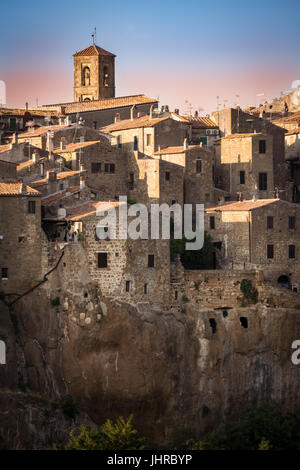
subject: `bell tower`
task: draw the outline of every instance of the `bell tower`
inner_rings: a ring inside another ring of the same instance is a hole
[[[74,102],[77,102],[99,100],[105,98],[115,98],[115,55],[94,44],[87,48],[78,52],[73,55],[74,61]]]

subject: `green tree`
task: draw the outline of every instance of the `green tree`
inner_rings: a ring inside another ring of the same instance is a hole
[[[78,428],[74,428],[70,433],[68,442],[63,446],[55,445],[54,448],[64,450],[142,450],[145,446],[145,438],[139,436],[138,431],[133,426],[132,421],[133,417],[132,415],[126,420],[122,417],[118,418],[115,423],[109,419],[101,426],[100,431],[83,425]]]
[[[186,250],[185,247],[186,242],[191,242],[191,240],[187,240],[184,236],[182,239],[170,239],[170,252],[171,260],[174,261],[178,253],[180,255],[180,259],[185,269],[190,269],[194,270],[199,269],[213,269],[213,245],[211,236],[206,231],[204,234],[204,243],[202,249],[198,250]]]

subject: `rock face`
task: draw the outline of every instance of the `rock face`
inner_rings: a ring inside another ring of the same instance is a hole
[[[138,429],[153,442],[162,445],[169,442],[175,426],[193,428],[199,432],[213,425],[226,415],[233,415],[245,404],[273,400],[292,410],[300,406],[300,392],[299,388],[300,366],[291,364],[292,342],[300,337],[300,311],[296,310],[266,308],[262,305],[225,311],[200,309],[192,304],[186,304],[184,313],[164,313],[148,310],[144,304],[139,308],[107,299],[96,299],[90,289],[90,308],[83,310],[81,305],[61,294],[60,306],[52,306],[44,290],[41,289],[15,304],[14,310],[17,320],[11,321],[11,315],[2,303],[0,333],[7,340],[7,365],[0,365],[0,380],[3,397],[0,412],[0,433],[5,439],[16,422],[14,412],[16,398],[9,395],[14,387],[23,387],[22,406],[31,407],[32,395],[41,396],[50,401],[69,393],[79,404],[82,411],[98,424],[109,418],[134,414],[134,422]],[[40,448],[49,446],[50,435],[57,425],[53,424],[50,430],[40,417],[25,447]],[[31,425],[28,413],[23,413],[21,430]],[[24,440],[20,437],[10,442],[13,447],[24,447]],[[67,430],[72,423],[68,422],[60,428]],[[44,439],[38,438],[39,433],[46,433]],[[56,417],[53,423],[60,423],[61,417]],[[37,409],[44,409],[40,402]],[[46,403],[44,408],[50,410]]]

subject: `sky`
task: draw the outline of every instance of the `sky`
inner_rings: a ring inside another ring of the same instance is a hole
[[[159,99],[161,105],[169,104],[171,110],[178,107],[182,114],[197,110],[203,115],[219,108],[238,104],[242,106],[255,105],[278,96],[291,88],[291,82],[300,78],[300,37],[299,32],[300,2],[293,0],[214,0],[150,0],[80,0],[54,0],[50,2],[25,0],[1,3],[0,54],[0,79],[6,82],[6,103],[8,107],[23,106],[28,102],[29,106],[72,101],[73,87],[73,54],[92,44],[91,34],[95,26],[97,30],[96,44],[116,55],[116,97],[142,93]]]

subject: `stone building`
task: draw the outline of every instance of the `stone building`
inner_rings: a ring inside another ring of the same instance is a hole
[[[106,137],[98,135],[100,140],[71,143],[65,145],[61,148],[54,149],[54,153],[63,157],[67,166],[74,170],[78,170],[83,167],[86,171],[85,180],[86,185],[92,189],[100,191],[102,196],[105,200],[118,198],[119,195],[126,195],[127,191],[128,169],[127,154],[120,149],[111,146]]]
[[[0,108],[0,144],[4,141],[11,137],[13,133],[20,131],[24,131],[29,128],[34,128],[38,126],[61,124],[65,120],[65,116],[60,111],[50,110],[46,110],[28,109],[27,105],[26,108],[19,108],[15,109],[5,108]]]
[[[238,134],[240,133],[222,137],[215,147],[215,178],[216,186],[230,193],[232,198],[237,199],[240,195],[245,199],[250,199],[254,197],[261,199],[274,198],[273,152],[273,139],[272,135],[257,133]]]
[[[42,235],[41,226],[41,211],[40,192],[21,182],[1,181],[0,188],[0,291],[13,295],[7,299],[12,300],[16,298],[16,294],[22,294],[25,290],[30,288],[36,283],[40,281],[41,259],[41,239]]]
[[[279,119],[273,120],[273,123],[278,126],[283,128],[289,131],[291,131],[295,129],[300,127],[300,111],[287,116],[285,116]]]
[[[240,108],[228,108],[212,113],[211,117],[219,127],[221,136],[225,136],[234,134],[259,133],[272,136],[273,156],[273,164],[274,186],[280,190],[284,191],[287,189],[288,175],[288,170],[285,158],[285,149],[284,138],[285,130],[269,121],[248,113],[243,112]],[[287,193],[283,193],[281,197],[289,198],[291,196]]]
[[[85,186],[85,176],[86,170],[78,170],[62,171],[58,172],[55,170],[48,170],[46,175],[44,178],[36,180],[30,182],[31,186],[39,191],[43,196],[52,194],[57,192],[62,191],[75,186],[80,188]]]
[[[191,138],[190,143],[196,145],[201,143],[206,146],[211,147],[213,146],[216,140],[219,136],[219,128],[213,120],[208,117],[203,117],[196,115],[194,116],[189,116],[188,120],[191,126],[192,131],[191,132]]]
[[[119,223],[119,210],[122,205],[127,213],[127,204],[109,201],[105,202],[97,202],[89,201],[82,204],[68,208],[67,207],[61,217],[58,211],[56,216],[46,216],[43,220],[44,228],[50,241],[58,231],[61,243],[79,243],[83,248],[90,279],[96,282],[102,295],[114,297],[136,303],[141,302],[165,308],[169,301],[169,289],[170,271],[169,244],[168,240],[151,240],[143,239],[133,240],[124,236],[125,232]],[[115,238],[113,234],[115,230],[111,227],[104,229],[107,225],[101,222],[104,215],[113,220],[112,210],[116,213],[116,229]],[[77,268],[65,258],[66,271],[67,275],[72,277],[72,270]],[[101,229],[107,233],[107,240],[100,239],[97,230]],[[128,224],[133,219],[129,217]],[[75,238],[69,235],[75,233]]]
[[[155,117],[151,109],[150,115],[138,117],[136,107],[131,110],[131,119],[120,120],[118,115],[113,124],[100,129],[100,131],[110,134],[114,137],[112,144],[127,151],[137,159],[146,156],[151,156],[160,149],[172,146],[182,145],[185,139],[189,137],[189,129],[186,122],[173,119],[169,116]]]
[[[183,197],[184,203],[191,204],[209,203],[215,201],[215,195],[213,179],[213,164],[214,154],[206,147],[202,146],[202,144],[198,145],[190,146],[185,141],[185,145],[168,147],[162,149],[155,152],[155,158],[158,158],[175,166],[182,167],[184,175],[184,195]]]
[[[105,98],[115,98],[115,55],[94,44],[78,52],[73,55],[74,61],[74,102],[79,101],[88,101],[99,100]]]
[[[300,271],[298,267],[298,258],[300,251],[300,237],[298,227],[300,216],[300,205],[277,199],[264,199],[253,201],[249,200],[240,202],[227,202],[205,210],[205,229],[209,232],[213,239],[220,264],[228,268],[238,267],[242,268],[258,268],[263,270],[265,279],[277,283],[285,283],[291,285],[300,286]]]
[[[18,143],[29,143],[29,144],[44,150],[53,151],[54,148],[58,148],[63,149],[67,143],[73,143],[81,141],[91,141],[100,139],[99,133],[97,131],[85,126],[76,123],[72,125],[67,124],[63,125],[43,126],[28,132],[17,135]]]
[[[7,181],[15,181],[17,176],[16,168],[16,164],[15,163],[3,160],[0,160],[0,180]]]

